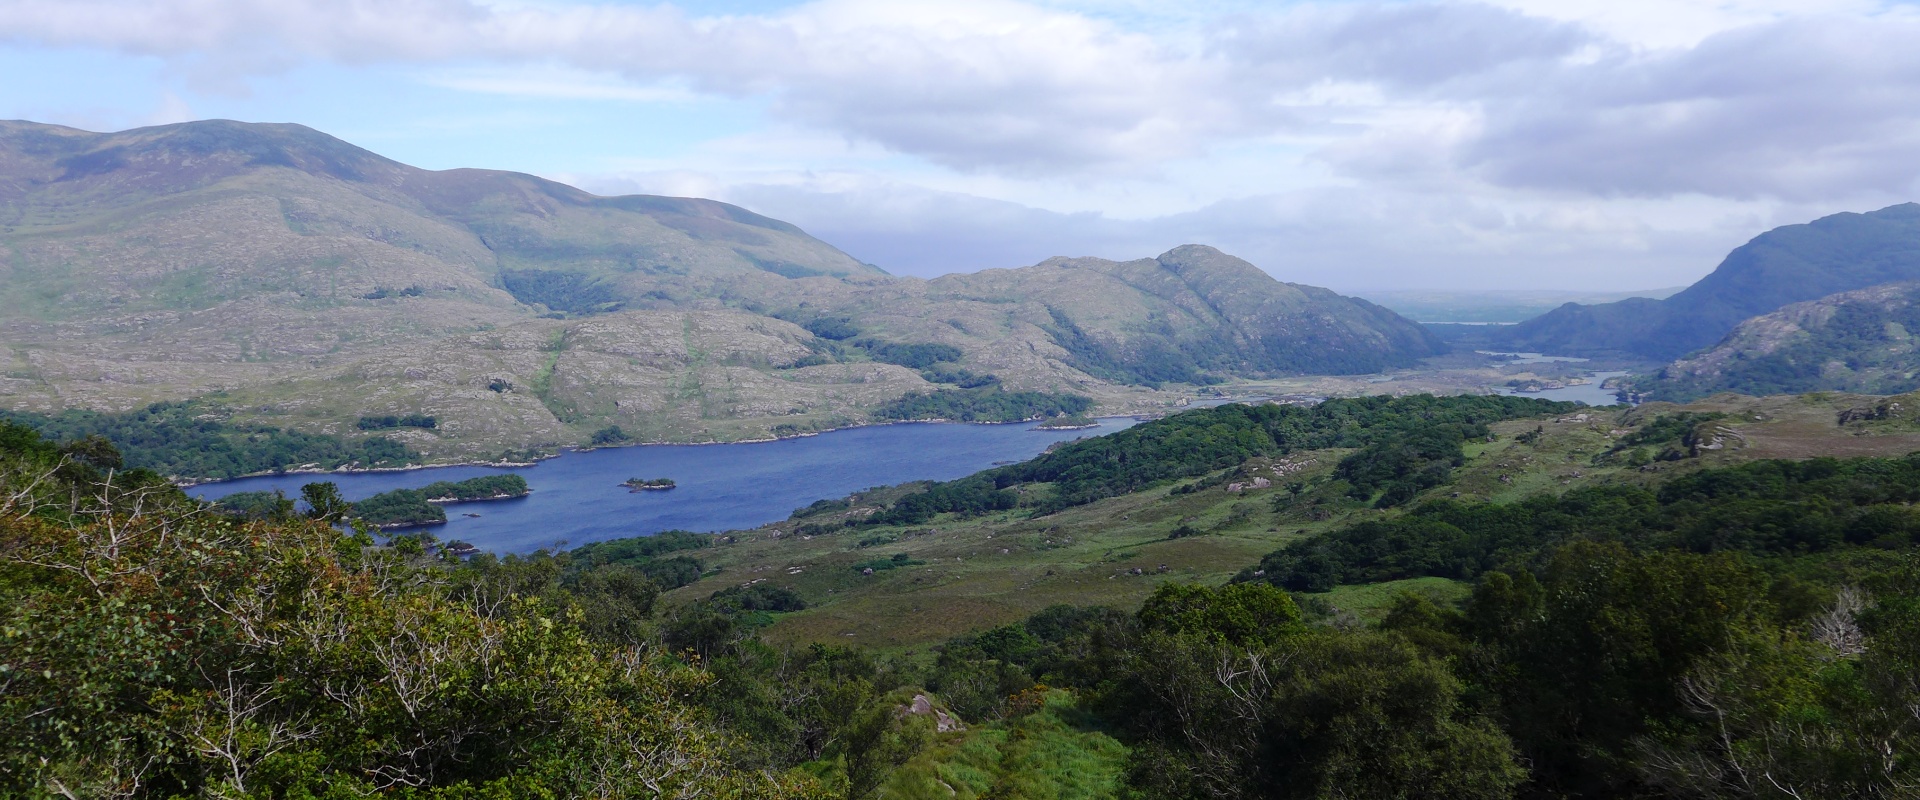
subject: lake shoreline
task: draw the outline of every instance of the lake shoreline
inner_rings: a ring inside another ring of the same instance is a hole
[[[530,496],[533,490],[529,489],[525,492],[514,494],[501,494],[484,497],[466,498],[456,498],[446,497],[425,499],[425,502],[433,504],[454,504],[474,502],[491,502],[518,499]]]
[[[522,468],[535,466],[544,461],[559,457],[564,452],[543,456],[531,461],[520,462],[510,461],[456,461],[440,463],[410,464],[398,467],[376,467],[364,468],[344,467],[332,469],[303,469],[271,470],[245,474],[227,478],[202,479],[198,478],[182,480],[176,477],[169,477],[168,481],[175,486],[183,489],[225,482],[256,478],[295,475],[336,475],[394,473],[454,467]]]
[[[520,474],[532,490],[528,497],[469,506],[447,504],[447,524],[431,526],[439,538],[461,540],[493,553],[520,553],[651,534],[666,530],[713,531],[748,529],[790,517],[794,509],[869,489],[917,480],[952,481],[994,466],[1032,459],[1054,443],[1131,427],[1136,421],[1126,416],[1104,419],[1105,431],[1036,431],[1031,424],[886,424],[781,442],[743,443],[736,447],[685,446],[602,448],[546,460],[536,469],[505,470],[487,467],[446,467],[444,472],[389,471],[316,477],[309,475],[274,475],[196,486],[187,492],[209,502],[242,491],[280,491],[297,498],[303,482],[334,481],[345,499],[352,501],[444,480],[455,482],[497,474]],[[634,476],[673,477],[677,488],[669,491],[612,490]],[[482,512],[482,517],[466,517],[454,509]]]
[[[636,442],[595,446],[562,448],[559,452],[542,456],[530,461],[460,461],[432,462],[394,467],[268,470],[225,478],[209,479],[168,477],[174,486],[184,489],[211,484],[255,478],[295,475],[348,475],[404,472],[455,467],[516,468],[532,467],[567,454],[639,447],[654,447],[715,446],[741,444],[758,444],[815,437],[828,433],[903,425],[926,424],[995,426],[1029,424],[1046,418],[1037,417],[1007,422],[971,422],[941,419],[888,421],[812,431],[791,435],[726,441],[676,442]],[[1144,419],[1140,414],[1118,414],[1098,417],[1093,419]]]

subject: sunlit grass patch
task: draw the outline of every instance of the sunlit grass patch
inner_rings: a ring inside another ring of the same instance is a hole
[[[1339,586],[1328,592],[1307,596],[1337,610],[1351,613],[1363,621],[1377,622],[1397,598],[1406,593],[1424,594],[1442,605],[1450,605],[1464,599],[1471,592],[1471,584],[1446,578],[1434,577],[1416,578],[1372,584]]]
[[[977,725],[967,731],[952,735],[899,768],[876,795],[887,800],[971,800],[982,797],[1063,800],[1091,800],[1116,796],[1120,788],[1127,754],[1126,746],[1104,733],[1085,724],[1070,693],[1057,690],[1048,692],[1041,708],[1009,720]]]

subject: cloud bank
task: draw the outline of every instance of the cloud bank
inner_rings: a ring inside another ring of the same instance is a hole
[[[1244,7],[1143,21],[1097,3],[820,1],[757,14],[701,14],[677,7],[584,2],[495,4],[456,0],[0,0],[0,41],[31,47],[86,48],[160,59],[216,92],[308,63],[372,66],[493,65],[536,72],[557,68],[597,77],[587,85],[442,83],[452,91],[542,92],[591,100],[697,96],[760,104],[777,127],[843,139],[914,162],[904,174],[878,166],[848,182],[820,181],[798,162],[778,181],[729,176],[724,164],[706,170],[727,197],[793,219],[867,259],[917,272],[997,266],[1024,253],[1101,252],[1212,237],[1227,248],[1239,241],[1277,275],[1293,262],[1310,275],[1346,274],[1385,283],[1422,263],[1502,282],[1550,261],[1583,285],[1615,263],[1652,274],[1758,233],[1742,227],[1909,198],[1920,188],[1920,20],[1897,4],[1712,1],[1312,3]],[[601,186],[658,184],[641,171],[593,178]],[[1158,188],[1181,201],[1108,201]]]

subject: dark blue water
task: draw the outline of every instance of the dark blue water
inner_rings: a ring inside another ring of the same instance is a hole
[[[904,424],[852,429],[803,438],[743,444],[638,446],[569,453],[534,466],[518,468],[452,467],[395,472],[271,476],[203,484],[187,490],[194,496],[212,500],[239,491],[281,490],[294,497],[306,482],[333,481],[350,501],[399,488],[418,488],[434,482],[509,472],[524,476],[534,493],[516,500],[451,504],[445,507],[450,522],[433,528],[439,539],[468,541],[490,552],[513,553],[656,533],[665,530],[719,531],[749,528],[785,519],[793,510],[821,499],[838,498],[866,488],[919,480],[948,480],[968,475],[999,463],[1029,459],[1054,442],[1108,433],[1134,425],[1132,418],[1101,419],[1099,429],[1041,432],[1032,425]],[[619,483],[632,478],[671,478],[678,483],[674,490],[631,493]]]

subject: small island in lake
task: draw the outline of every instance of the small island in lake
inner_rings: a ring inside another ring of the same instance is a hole
[[[1037,425],[1033,430],[1067,430],[1090,429],[1099,427],[1099,421],[1083,415],[1064,415],[1048,418]]]
[[[478,477],[458,482],[440,481],[427,486],[420,490],[426,494],[428,502],[442,503],[513,499],[527,496],[531,491],[524,477],[514,474],[500,474]]]
[[[353,503],[353,516],[376,528],[385,529],[444,524],[447,520],[444,511],[437,505],[428,501],[428,495],[419,489],[400,489],[374,495]]]
[[[526,496],[531,491],[524,478],[518,475],[506,474],[479,477],[457,482],[440,481],[419,489],[403,489],[386,492],[353,503],[353,515],[375,527],[384,529],[443,524],[448,520],[439,504],[450,503],[510,499]]]
[[[651,479],[631,478],[621,484],[633,492],[652,490],[669,490],[676,487],[675,481],[669,478],[657,478]]]
[[[1564,389],[1570,384],[1566,381],[1551,379],[1515,379],[1507,382],[1506,386],[1516,393],[1538,393],[1543,391]]]

